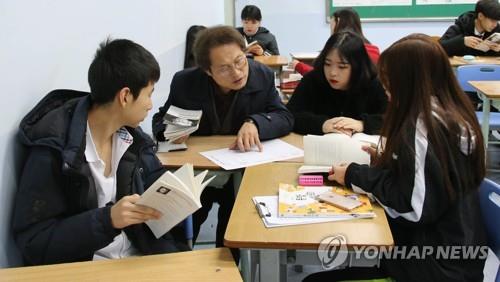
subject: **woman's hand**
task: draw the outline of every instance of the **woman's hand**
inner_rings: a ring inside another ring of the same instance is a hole
[[[354,133],[359,132],[363,132],[364,129],[363,122],[361,121],[346,117],[337,117],[332,119],[333,125],[334,128],[338,130],[342,129],[343,130],[350,130]]]
[[[349,136],[352,136],[352,132],[353,133],[351,129],[341,128],[336,128],[335,125],[335,119],[337,118],[333,118],[327,120],[323,123],[322,128],[323,133],[340,133],[345,134]]]
[[[337,165],[333,165],[328,177],[329,180],[334,181],[338,183],[343,186],[345,185],[345,176],[348,165],[349,164],[342,163],[344,164]]]

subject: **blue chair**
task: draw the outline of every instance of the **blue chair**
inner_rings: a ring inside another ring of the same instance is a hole
[[[482,215],[483,220],[487,231],[489,246],[496,256],[500,259],[500,225],[498,219],[500,216],[500,185],[488,179],[484,179],[481,184],[479,193],[480,199],[480,204]],[[498,268],[496,277],[495,281],[498,282],[500,281],[500,267]]]
[[[467,81],[487,81],[500,80],[500,65],[486,65],[478,64],[476,65],[471,65],[459,66],[456,70],[456,76],[459,83],[462,89],[467,92],[477,92]],[[500,130],[500,113],[496,112],[491,112],[489,120],[489,130]],[[482,123],[482,112],[477,111],[476,115],[480,124]],[[485,140],[488,140],[488,136],[484,136]]]
[[[188,246],[192,249],[193,249],[193,222],[192,215],[190,215],[183,221],[184,227],[185,230],[184,230]]]
[[[469,92],[477,92],[467,81],[491,81],[500,80],[500,65],[494,65],[476,64],[473,65],[468,65],[460,66],[456,69],[456,73],[457,79],[460,85],[464,91]]]

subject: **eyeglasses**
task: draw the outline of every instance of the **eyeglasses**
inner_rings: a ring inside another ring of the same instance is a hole
[[[213,72],[217,74],[219,74],[218,75],[227,77],[231,75],[233,71],[239,70],[241,71],[247,64],[247,58],[243,55],[235,59],[234,63],[222,66],[218,68]]]

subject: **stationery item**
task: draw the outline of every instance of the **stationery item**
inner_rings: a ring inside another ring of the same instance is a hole
[[[160,211],[163,215],[160,219],[154,220],[148,220],[146,223],[157,238],[161,237],[168,231],[195,211],[201,207],[200,198],[203,189],[216,177],[214,176],[207,180],[203,181],[209,171],[202,172],[195,176],[192,164],[186,164],[173,173],[168,170],[159,178],[145,191],[137,202],[138,204],[150,207]]]
[[[318,200],[323,201],[336,207],[340,208],[344,210],[350,211],[364,204],[360,201],[351,197],[340,195],[334,192],[327,192],[318,196]]]
[[[351,136],[340,133],[331,133],[320,136],[316,135],[306,135],[303,140],[304,146],[304,166],[299,167],[298,174],[311,173],[328,173],[333,165],[338,165],[342,163],[349,163],[354,162],[360,164],[370,164],[370,155],[361,149],[363,145],[377,146],[379,142],[380,136],[376,135],[369,135],[362,133],[357,133]]]
[[[299,185],[304,186],[322,186],[323,184],[323,176],[321,175],[300,175],[298,181]]]
[[[180,151],[185,150],[187,149],[187,145],[184,143],[177,144],[166,141],[162,141],[164,142],[158,142],[158,152],[163,152]]]
[[[358,217],[347,214],[343,216],[326,218],[327,217],[316,217],[310,218],[306,217],[296,218],[286,218],[278,216],[278,196],[254,196],[252,200],[256,208],[257,212],[262,220],[265,227],[268,228],[282,227],[287,226],[308,224],[312,224],[337,221],[354,219]]]
[[[366,195],[357,194],[347,188],[339,187],[322,186],[314,187],[297,186],[289,184],[279,183],[279,217],[338,217],[342,218],[348,215],[358,218],[368,218],[376,216],[369,199]],[[348,211],[323,201],[318,197],[325,193],[332,193],[344,197],[350,198],[361,203],[358,207],[355,207],[347,201],[341,203],[343,207],[353,207]]]
[[[245,167],[277,161],[301,157],[303,156],[303,150],[302,150],[279,139],[272,140],[261,142],[263,148],[262,152],[259,152],[257,147],[255,147],[250,151],[246,152],[242,152],[238,150],[231,150],[227,148],[201,152],[200,154],[207,158],[224,169],[227,170],[237,169]]]

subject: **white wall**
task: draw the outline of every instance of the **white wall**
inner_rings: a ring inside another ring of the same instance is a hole
[[[16,172],[18,165],[14,156],[18,152],[14,137],[21,118],[49,91],[58,88],[88,90],[87,79],[87,70],[98,44],[109,35],[115,38],[126,38],[136,41],[154,54],[160,63],[162,74],[154,95],[155,110],[166,100],[172,75],[183,66],[185,40],[185,34],[189,26],[194,24],[211,25],[224,24],[224,1],[216,0],[206,0],[202,2],[195,0],[127,0],[93,0],[79,1],[57,0],[0,0],[0,78],[2,107],[0,113],[2,124],[0,128],[0,174],[1,178],[0,199],[0,267],[4,267],[18,265],[19,261],[10,231],[11,214],[17,181]],[[151,132],[151,114],[142,125],[146,131]]]
[[[323,46],[330,34],[329,24],[326,21],[326,7],[325,0],[275,0],[271,1],[263,0],[235,0],[235,18],[236,26],[240,26],[240,17],[242,8],[246,5],[251,4],[258,6],[261,10],[263,18],[262,25],[267,28],[276,36],[281,54],[287,56],[292,52],[310,51],[321,50]],[[365,36],[382,50],[386,48],[396,40],[406,35],[417,32],[424,33],[431,35],[442,35],[448,26],[454,22],[452,20],[441,22],[363,22],[362,25]]]

